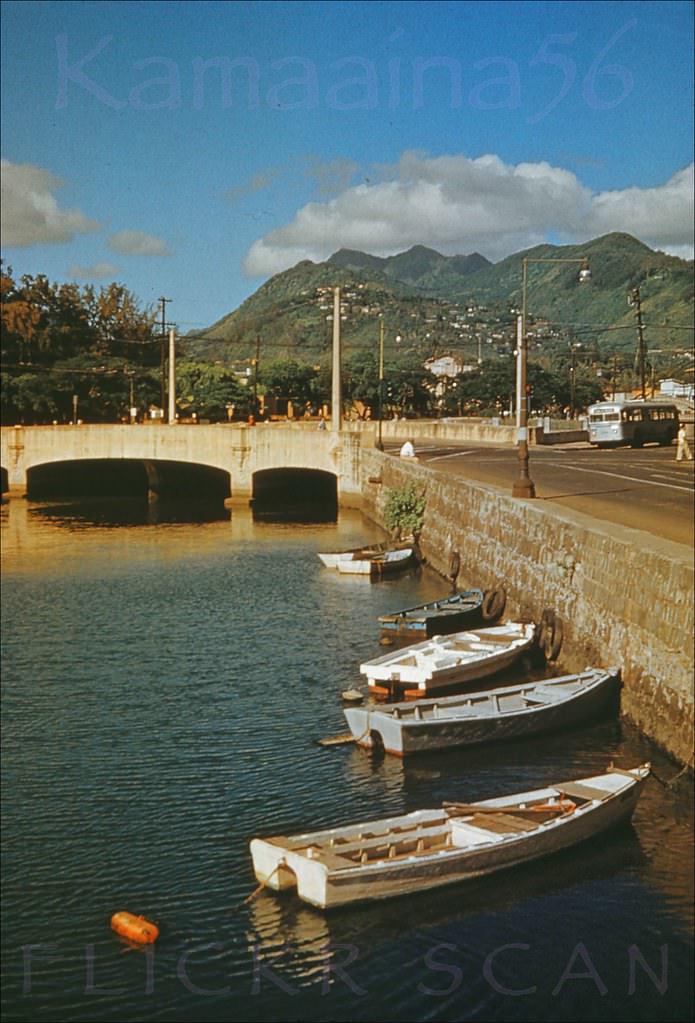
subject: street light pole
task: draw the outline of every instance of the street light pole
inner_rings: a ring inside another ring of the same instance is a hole
[[[342,412],[341,408],[342,398],[341,375],[341,349],[340,326],[341,305],[340,300],[340,287],[334,287],[332,350],[332,393],[331,430],[339,433],[341,426]]]
[[[526,369],[528,346],[527,323],[527,308],[528,258],[524,257],[522,263],[522,303],[521,326],[518,350],[517,382],[518,386],[517,401],[518,443],[518,474],[512,489],[512,496],[531,499],[536,497],[535,486],[529,475],[528,425],[528,406],[526,394]]]
[[[576,352],[581,346],[581,342],[575,344],[571,342],[570,346],[570,419],[574,421],[575,415],[576,393]]]
[[[378,385],[378,438],[376,447],[382,452],[384,449],[382,434],[383,406],[384,370],[384,327],[383,316],[380,317],[380,325],[379,356]]]
[[[540,258],[522,257],[522,298],[521,335],[518,346],[518,389],[517,400],[519,404],[517,453],[518,457],[518,474],[512,488],[512,496],[531,499],[536,497],[535,487],[529,472],[528,421],[528,399],[526,394],[528,341],[527,320],[528,263],[580,263],[579,282],[587,282],[592,278],[586,257],[576,258]]]

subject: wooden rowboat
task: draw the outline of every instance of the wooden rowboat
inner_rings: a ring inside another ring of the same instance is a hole
[[[368,748],[376,747],[400,756],[492,741],[524,737],[577,724],[615,706],[619,685],[619,671],[588,668],[580,673],[484,691],[413,702],[342,708],[351,732],[358,744]]]
[[[420,810],[402,815],[294,835],[252,839],[250,849],[257,881],[275,890],[296,888],[299,898],[321,909],[418,892],[488,874],[565,850],[631,817],[643,784],[650,772],[649,763],[630,770],[609,767],[606,773],[473,803],[446,802],[441,809]]]
[[[536,628],[534,624],[514,622],[496,626],[454,633],[448,636],[439,636],[389,653],[360,664],[360,670],[367,678],[371,691],[386,695],[399,693],[409,697],[423,697],[446,688],[487,677],[511,665],[533,646],[536,639]]]
[[[329,568],[338,568],[339,563],[354,560],[359,560],[381,554],[390,549],[393,549],[393,543],[385,542],[377,542],[360,547],[348,550],[319,553],[318,556],[322,563]]]
[[[411,566],[415,562],[414,548],[409,546],[396,549],[392,549],[376,554],[338,561],[337,566],[339,573],[344,574],[367,576],[376,579],[399,572]]]
[[[485,621],[493,621],[500,616],[504,608],[505,599],[501,590],[485,593],[478,588],[454,593],[439,599],[410,608],[379,616],[378,623],[385,637],[412,637],[414,641],[463,630],[467,624],[475,625]]]

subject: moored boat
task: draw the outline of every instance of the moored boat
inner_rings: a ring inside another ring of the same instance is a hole
[[[386,752],[401,756],[493,741],[524,737],[581,723],[615,705],[619,686],[619,672],[615,669],[586,668],[583,672],[538,681],[428,700],[342,708],[351,732],[358,744],[368,748],[383,748]]]
[[[388,542],[377,542],[352,549],[341,551],[318,553],[319,558],[325,567],[338,569],[339,562],[357,560],[370,557],[374,555],[382,553],[394,546]]]
[[[478,588],[453,593],[442,598],[413,607],[379,616],[378,623],[385,637],[410,637],[416,640],[463,630],[468,623],[474,625],[485,621],[492,622],[499,618],[504,609],[506,598],[503,589],[484,592]]]
[[[414,564],[415,556],[413,547],[407,546],[396,549],[387,550],[376,554],[356,557],[339,561],[336,566],[340,574],[361,575],[376,579],[402,571]]]
[[[457,632],[447,636],[437,636],[423,642],[391,652],[360,664],[360,672],[366,675],[371,692],[384,695],[402,694],[406,697],[422,697],[441,690],[489,676],[510,666],[534,645],[536,638],[536,626],[532,623],[511,622],[491,627]]]
[[[440,809],[424,809],[402,815],[294,835],[252,839],[250,849],[257,881],[275,890],[296,888],[299,898],[321,909],[418,892],[477,877],[543,857],[578,844],[631,817],[643,784],[651,771],[648,763],[629,770],[611,767],[604,773],[514,794],[469,803],[448,802]]]

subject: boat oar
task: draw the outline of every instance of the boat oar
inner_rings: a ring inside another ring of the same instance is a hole
[[[325,747],[347,744],[356,742],[356,738],[352,735],[340,735],[338,736],[325,738],[317,740],[319,745]]]
[[[478,813],[484,814],[507,813],[522,816],[532,816],[539,813],[547,813],[564,814],[573,812],[577,805],[569,799],[562,799],[557,803],[550,803],[546,802],[523,808],[516,806],[504,806],[492,807],[454,802],[443,802],[443,807],[450,816],[463,816]]]

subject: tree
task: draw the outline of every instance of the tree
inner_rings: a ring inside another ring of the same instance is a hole
[[[159,365],[159,339],[152,336],[153,312],[140,308],[135,297],[121,285],[114,283],[96,291],[90,285],[82,288],[75,284],[52,284],[45,275],[25,275],[16,283],[11,267],[2,267],[0,282],[0,314],[2,363],[7,379],[3,381],[3,421],[41,421],[70,418],[72,414],[73,395],[77,396],[82,417],[95,421],[115,421],[127,411],[129,400],[129,377]]]
[[[236,410],[245,413],[249,412],[252,399],[252,395],[247,386],[240,384],[236,376],[228,369],[203,363],[179,362],[176,369],[177,383],[177,407],[185,414],[189,415],[194,412],[202,419],[227,419],[227,406],[234,405]]]
[[[313,385],[318,372],[312,365],[292,359],[276,359],[261,365],[259,380],[266,393],[278,398],[288,399],[294,404],[303,406],[307,403],[311,403],[314,396],[314,390]]]
[[[398,410],[401,415],[407,412],[413,412],[423,415],[431,411],[432,395],[437,379],[424,367],[420,355],[414,351],[398,354],[385,368],[386,390],[386,405]]]
[[[379,401],[379,381],[377,359],[373,353],[361,351],[352,354],[344,363],[342,372],[343,392],[344,398],[350,401],[359,401],[369,406],[373,409],[377,409]]]

